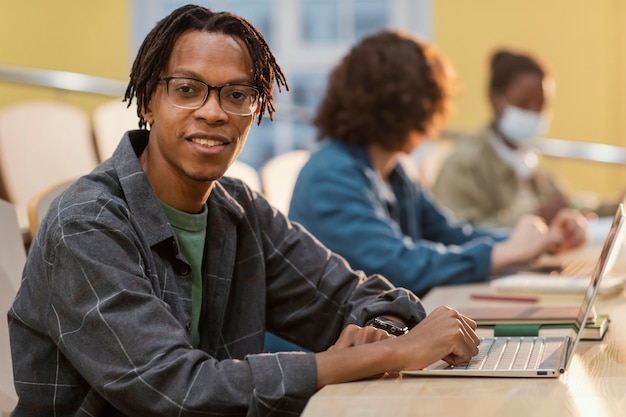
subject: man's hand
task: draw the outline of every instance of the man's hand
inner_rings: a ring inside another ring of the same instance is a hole
[[[476,334],[476,322],[448,307],[442,306],[436,309],[406,334],[398,337],[389,334],[385,331],[371,326],[362,327],[354,325],[347,326],[342,332],[338,340],[329,350],[344,348],[392,339],[394,344],[402,347],[397,351],[406,356],[402,359],[407,363],[394,370],[413,369],[420,369],[440,359],[452,365],[458,365],[467,362],[478,353],[478,347],[480,340]]]
[[[407,356],[408,362],[401,368],[406,369],[420,369],[440,359],[444,360],[451,365],[459,365],[467,362],[478,353],[479,337],[475,334],[476,324],[473,320],[448,307],[442,306],[436,309],[404,336],[400,336],[397,341],[406,340],[407,344],[412,350]]]
[[[316,359],[318,370],[318,388],[328,384],[350,381],[381,374],[392,373],[407,369],[421,369],[438,360],[442,359],[452,365],[467,363],[478,351],[479,339],[475,333],[476,323],[449,307],[439,307],[406,334],[397,337],[390,335],[383,330],[369,326],[363,327],[352,325],[346,327],[333,347],[325,351],[316,353]]]
[[[349,325],[344,328],[335,344],[328,349],[328,350],[345,348],[358,345],[376,342],[390,338],[397,337],[392,335],[391,335],[384,330],[370,326],[361,327],[356,325]]]

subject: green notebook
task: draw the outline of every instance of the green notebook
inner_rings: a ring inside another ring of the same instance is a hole
[[[570,323],[559,323],[539,324],[534,323],[530,324],[478,324],[477,334],[482,337],[490,337],[494,336],[498,337],[529,336],[564,336],[568,335],[574,325]],[[582,340],[601,340],[606,332],[610,321],[608,315],[604,314],[598,314],[595,319],[587,322],[582,334]]]

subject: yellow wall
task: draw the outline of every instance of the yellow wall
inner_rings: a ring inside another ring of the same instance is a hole
[[[434,12],[434,41],[455,67],[464,88],[457,102],[456,114],[451,121],[451,128],[467,130],[475,129],[487,121],[486,78],[489,54],[497,47],[506,46],[528,49],[543,59],[554,74],[557,88],[553,106],[552,126],[547,136],[581,141],[598,142],[626,146],[626,2],[619,0],[473,0],[469,1],[445,0],[432,0]],[[544,162],[547,168],[555,170],[576,190],[596,190],[606,195],[626,190],[626,168],[597,163],[586,163],[545,158]]]
[[[72,0],[1,0],[0,25],[0,64],[74,72],[127,81],[130,70],[129,45],[129,33],[130,7],[127,0],[100,0],[96,1]],[[112,97],[86,94],[78,92],[64,92],[45,88],[0,82],[0,106],[32,98],[60,99],[69,103],[81,106],[87,111],[91,111],[96,105]]]
[[[474,129],[484,123],[488,114],[485,92],[485,72],[490,51],[499,46],[514,46],[532,50],[546,61],[556,77],[557,92],[553,105],[553,121],[549,136],[582,141],[592,141],[626,146],[626,2],[618,0],[432,0],[434,15],[434,41],[453,63],[464,86],[450,127],[466,130]],[[2,0],[0,22],[0,64],[70,71],[127,81],[130,68],[130,6],[128,0],[85,1],[81,0]],[[626,169],[605,164],[545,159],[545,166],[556,171],[577,190],[595,190],[605,194],[619,192],[626,188]],[[89,112],[108,97],[70,92],[0,82],[0,106],[30,98],[55,98],[79,105]]]

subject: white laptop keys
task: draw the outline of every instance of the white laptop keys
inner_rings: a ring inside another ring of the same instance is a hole
[[[570,335],[563,337],[493,337],[481,339],[478,354],[467,364],[460,366],[451,366],[443,360],[438,361],[423,369],[402,371],[404,375],[423,376],[452,376],[457,377],[468,376],[507,377],[557,377],[565,372],[570,364],[577,345],[581,338],[581,331],[591,311],[603,277],[611,268],[622,247],[626,215],[623,204],[620,204],[584,295],[575,324]]]

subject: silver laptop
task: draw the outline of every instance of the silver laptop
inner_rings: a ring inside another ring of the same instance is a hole
[[[623,204],[619,204],[609,232],[583,298],[577,318],[570,335],[563,337],[493,337],[480,339],[479,353],[467,364],[453,367],[441,360],[423,369],[402,371],[402,374],[420,376],[455,376],[524,377],[557,377],[565,372],[571,361],[582,334],[581,329],[590,313],[602,279],[614,263],[622,247],[626,217]]]

